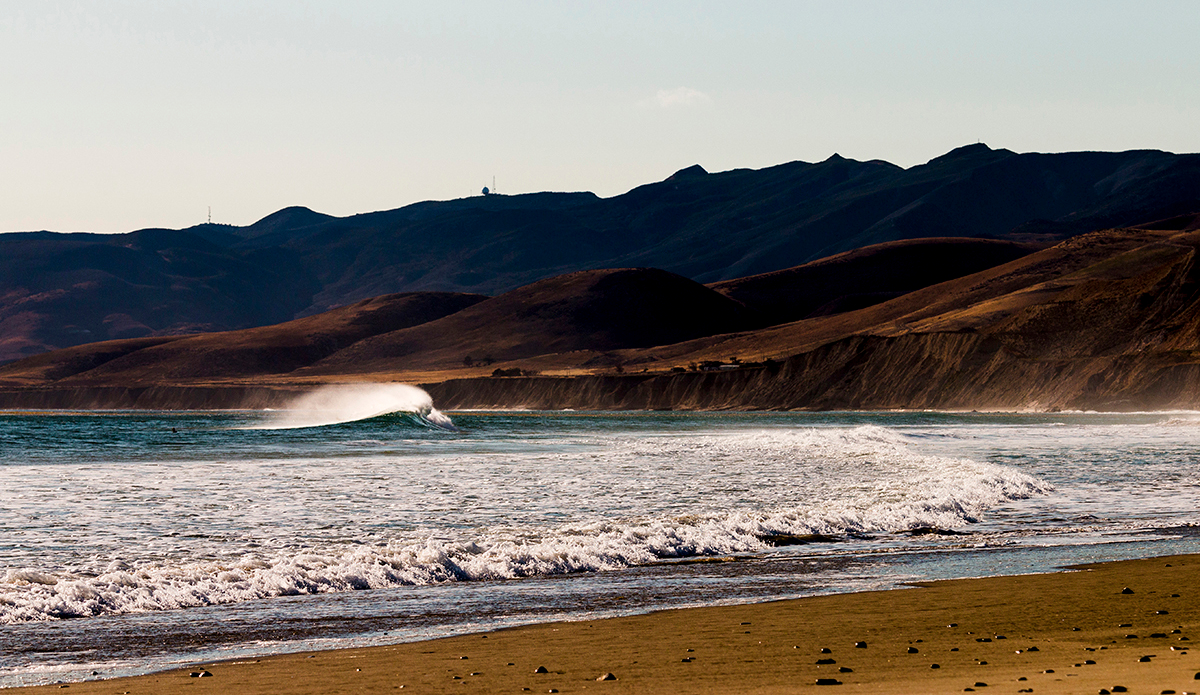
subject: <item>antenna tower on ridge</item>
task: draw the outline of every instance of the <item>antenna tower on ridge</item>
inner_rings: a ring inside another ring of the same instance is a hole
[[[209,224],[213,223],[211,221],[211,206],[208,206],[208,214],[207,223]]]

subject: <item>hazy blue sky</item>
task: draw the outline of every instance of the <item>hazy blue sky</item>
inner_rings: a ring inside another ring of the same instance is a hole
[[[343,215],[475,194],[495,176],[500,193],[585,189],[609,197],[697,162],[710,171],[824,159],[833,153],[911,166],[976,140],[1018,151],[1158,149],[1200,152],[1200,1],[882,2],[623,2],[411,2],[375,0],[118,0],[106,1],[0,0],[0,229],[117,232],[152,226],[182,227],[203,221],[211,204],[214,221],[245,225],[288,204]]]

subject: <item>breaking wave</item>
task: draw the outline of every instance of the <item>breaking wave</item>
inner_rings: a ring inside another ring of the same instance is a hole
[[[292,429],[318,427],[360,421],[393,414],[407,414],[420,424],[439,429],[456,431],[457,427],[449,417],[435,408],[429,394],[420,388],[403,384],[346,384],[324,386],[299,397],[279,410],[271,413],[266,422],[248,426],[242,429]]]

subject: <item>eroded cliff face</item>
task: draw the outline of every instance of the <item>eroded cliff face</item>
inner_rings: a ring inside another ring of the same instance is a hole
[[[1188,408],[1200,406],[1200,363],[1156,356],[1148,359],[1121,357],[1031,360],[1013,353],[994,337],[958,334],[924,334],[895,338],[853,337],[789,359],[773,367],[753,367],[727,371],[658,375],[462,379],[424,385],[440,408],[617,409],[748,410],[931,409],[1027,410],[1086,409],[1119,411]]]

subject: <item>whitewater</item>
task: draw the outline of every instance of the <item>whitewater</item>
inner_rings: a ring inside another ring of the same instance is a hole
[[[0,424],[0,687],[153,671],[178,663],[316,648],[394,642],[548,619],[578,619],[658,609],[891,587],[919,579],[1042,571],[1077,562],[1195,551],[1200,521],[1200,414],[701,413],[440,413],[422,390],[400,385],[346,385],[316,393],[280,411],[203,412],[3,413]]]

